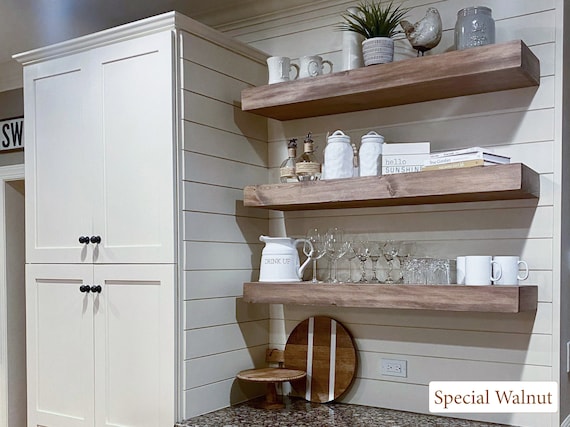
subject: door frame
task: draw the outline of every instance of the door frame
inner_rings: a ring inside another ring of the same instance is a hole
[[[0,167],[0,316],[4,316],[7,311],[7,282],[6,259],[7,254],[6,241],[6,222],[5,214],[6,210],[5,197],[5,186],[6,182],[24,179],[24,164]],[[8,392],[8,375],[0,375],[0,426],[8,426],[8,410],[7,406]],[[0,357],[0,367],[7,367],[8,359],[7,347],[3,343],[7,343],[8,337],[7,323],[4,317],[0,317]]]

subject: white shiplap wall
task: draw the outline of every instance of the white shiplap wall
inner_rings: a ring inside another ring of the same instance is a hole
[[[262,83],[265,78],[264,64],[202,38],[181,32],[181,98],[182,118],[181,129],[183,144],[181,148],[182,203],[181,246],[183,271],[181,279],[183,291],[182,313],[183,317],[183,371],[181,380],[183,391],[183,418],[188,418],[242,401],[263,391],[240,383],[234,378],[238,371],[263,364],[268,341],[268,307],[248,305],[240,301],[243,281],[251,281],[259,268],[260,248],[259,235],[267,233],[268,224],[267,213],[243,208],[242,190],[245,185],[265,180],[267,175],[267,120],[240,111],[239,104],[241,89]]]
[[[276,182],[276,169],[286,154],[285,140],[312,132],[319,150],[324,149],[326,132],[342,129],[357,141],[370,130],[376,130],[392,142],[431,141],[433,151],[480,145],[528,165],[541,174],[541,196],[538,203],[526,201],[474,203],[444,205],[278,213],[271,213],[270,230],[272,235],[302,236],[309,227],[342,226],[350,233],[365,234],[377,239],[416,240],[420,251],[436,256],[454,257],[460,254],[518,254],[528,261],[531,271],[529,282],[539,284],[539,302],[536,314],[505,315],[493,314],[421,312],[389,310],[326,309],[315,307],[271,306],[270,345],[284,345],[288,334],[297,323],[310,315],[327,314],[341,320],[354,335],[359,351],[360,365],[356,382],[342,400],[346,402],[428,413],[427,386],[431,380],[551,380],[567,382],[566,374],[560,375],[561,337],[560,317],[561,201],[562,101],[558,98],[562,85],[562,20],[557,18],[564,10],[563,0],[488,0],[484,4],[492,8],[496,24],[497,42],[521,38],[541,60],[541,87],[436,101],[363,112],[283,122],[269,120],[269,149],[270,181]],[[285,55],[296,59],[303,55],[318,54],[341,66],[341,34],[333,29],[340,13],[355,2],[329,0],[314,2],[279,14],[225,26],[221,30],[272,55]],[[428,5],[439,9],[444,23],[443,40],[433,53],[440,53],[452,49],[456,11],[473,3],[465,0],[420,1],[410,0],[404,4],[418,7],[409,15],[412,22],[422,17]],[[558,426],[569,412],[568,404],[562,403],[560,414],[459,414],[460,417],[527,426]],[[380,374],[380,359],[385,357],[408,360],[408,378],[385,377]],[[397,42],[397,60],[415,56],[405,41]]]

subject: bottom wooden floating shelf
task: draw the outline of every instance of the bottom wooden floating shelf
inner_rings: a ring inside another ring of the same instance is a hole
[[[516,313],[537,310],[538,285],[511,286],[500,285],[490,286],[434,285],[340,284],[300,282],[289,283],[263,282],[244,282],[243,301],[251,303],[263,303],[345,307],[451,311],[472,312]]]

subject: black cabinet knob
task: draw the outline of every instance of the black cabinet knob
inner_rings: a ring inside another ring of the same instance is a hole
[[[90,238],[90,242],[94,244],[97,244],[101,243],[101,237],[99,236],[93,236]]]
[[[91,291],[94,293],[101,293],[102,289],[103,288],[99,285],[93,285],[95,286],[91,286]]]
[[[91,287],[88,285],[81,285],[79,289],[80,289],[80,292],[85,293],[87,293],[91,291]]]
[[[87,236],[80,236],[78,240],[79,240],[79,243],[84,244],[88,244],[90,242],[90,238]]]

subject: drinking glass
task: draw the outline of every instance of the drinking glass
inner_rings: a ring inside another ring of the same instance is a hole
[[[385,282],[387,284],[393,284],[394,282],[392,277],[393,269],[393,263],[396,258],[397,260],[398,248],[398,242],[390,240],[385,242],[382,248],[382,253],[384,257],[388,264],[387,278]]]
[[[339,259],[343,257],[346,253],[349,247],[349,243],[345,240],[344,235],[344,231],[341,229],[336,227],[328,230],[325,239],[325,248],[327,255],[333,262],[332,268],[334,271],[331,279],[331,283],[339,283],[337,276],[337,264]]]
[[[312,259],[312,267],[313,271],[311,283],[320,283],[317,279],[317,260],[321,258],[325,255],[324,236],[319,232],[318,228],[311,228],[307,233],[305,239],[312,244],[312,252],[311,247],[306,241],[303,247],[303,253]]]
[[[370,279],[370,283],[379,283],[379,280],[377,276],[377,265],[380,258],[383,255],[381,243],[377,241],[368,241],[368,252],[369,258],[372,263],[372,278]]]
[[[405,260],[410,258],[411,256],[415,255],[416,247],[416,243],[408,241],[402,241],[398,243],[397,254],[397,258],[399,262],[400,268],[400,273],[397,282],[402,284],[404,279],[403,274],[403,268]]]
[[[361,271],[361,275],[360,280],[356,283],[367,283],[368,281],[366,275],[365,264],[369,256],[368,241],[354,241],[351,245],[352,251],[360,262]]]

